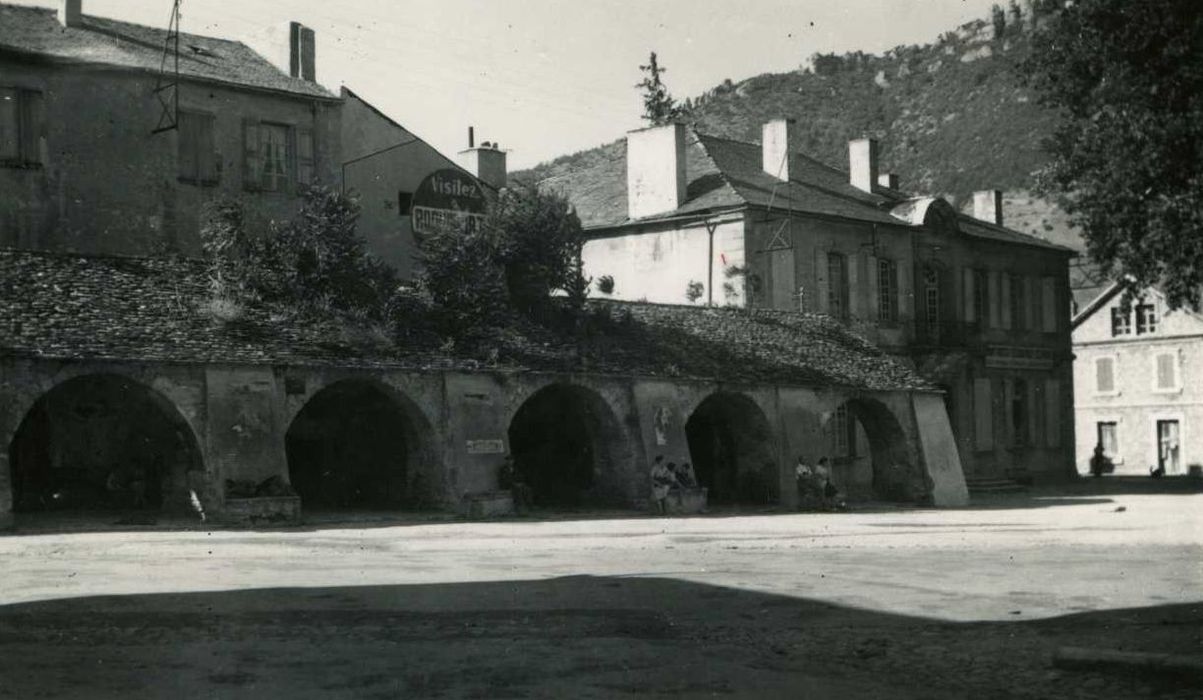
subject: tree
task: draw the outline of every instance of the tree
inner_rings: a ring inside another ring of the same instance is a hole
[[[485,228],[498,245],[498,260],[503,269],[509,298],[516,310],[536,318],[547,308],[552,292],[565,292],[574,305],[583,305],[584,291],[589,286],[581,269],[581,254],[584,243],[584,235],[580,220],[566,198],[559,194],[530,187],[512,187],[502,191],[491,205],[486,219]]]
[[[661,80],[661,74],[667,70],[658,66],[657,54],[653,51],[650,55],[648,64],[640,66],[640,70],[644,72],[645,77],[635,86],[643,90],[644,113],[642,118],[655,126],[666,125],[681,116],[681,110]]]
[[[993,38],[997,40],[1001,38],[1005,35],[1006,25],[1006,13],[1002,6],[994,4],[991,10],[991,15],[993,34]]]
[[[1130,278],[1134,290],[1158,284],[1172,309],[1187,304],[1198,310],[1203,279],[1203,250],[1198,233],[1203,230],[1203,4],[1192,0],[1086,0],[1049,13],[1045,24],[1033,37],[1033,50],[1021,69],[1043,103],[1061,112],[1062,119],[1048,145],[1053,161],[1040,173],[1039,186],[1044,193],[1056,195],[1084,236],[1090,257],[1113,279]],[[1033,8],[1048,12],[1046,3],[1033,3]]]

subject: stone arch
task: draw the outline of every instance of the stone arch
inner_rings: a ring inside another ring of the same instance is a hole
[[[700,485],[708,489],[708,502],[715,505],[732,504],[756,505],[777,504],[780,498],[780,475],[774,435],[767,417],[755,401],[741,393],[721,391],[707,396],[691,413],[685,426],[690,457]]]
[[[81,373],[50,386],[32,402],[7,444],[7,455],[11,473],[13,509],[16,513],[43,510],[107,511],[112,510],[147,510],[184,511],[191,508],[190,489],[204,494],[204,468],[202,451],[193,428],[176,405],[160,392],[126,375],[109,372]]]
[[[867,397],[854,397],[838,406],[828,421],[833,440],[834,469],[838,470],[841,464],[853,464],[858,458],[867,459],[871,470],[871,493],[874,499],[902,502],[922,502],[931,491],[919,464],[915,460],[902,424],[890,409],[879,400]],[[857,455],[859,436],[863,436],[869,451],[868,455]]]
[[[510,451],[520,478],[532,488],[535,506],[545,507],[616,506],[631,505],[628,465],[633,463],[632,446],[619,418],[604,397],[593,389],[576,384],[557,382],[542,387],[527,397],[511,416],[507,434]]]
[[[290,484],[300,497],[304,508],[391,510],[414,509],[435,505],[443,500],[441,475],[431,441],[432,427],[418,406],[404,394],[379,381],[362,378],[347,378],[330,383],[313,394],[293,417],[285,434],[285,450]]]

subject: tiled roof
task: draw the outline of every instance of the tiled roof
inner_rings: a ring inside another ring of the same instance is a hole
[[[685,202],[678,209],[645,220],[649,220],[741,207],[765,208],[838,217],[875,223],[905,225],[904,221],[890,214],[891,207],[905,201],[907,195],[889,189],[871,194],[852,186],[847,173],[801,154],[795,154],[791,162],[791,181],[785,183],[763,171],[761,145],[700,134],[688,128],[686,139],[686,175],[688,182]],[[580,160],[581,166],[567,172],[561,171],[535,185],[560,192],[574,205],[586,228],[608,228],[628,224],[626,186],[626,140],[603,146]],[[961,216],[958,220],[964,233],[977,237],[1055,249],[1068,250],[1033,236]]]
[[[440,349],[438,342],[371,350],[348,339],[346,326],[336,322],[306,322],[261,310],[248,310],[238,323],[220,324],[202,310],[209,299],[206,265],[202,261],[172,258],[127,258],[34,252],[0,249],[0,355],[51,359],[331,366],[428,369],[479,369],[485,364],[470,355]],[[925,389],[929,386],[909,369],[826,316],[800,313],[595,302],[595,308],[608,307],[613,321],[582,343],[538,329],[516,327],[497,340],[497,360],[490,367],[555,371],[590,371],[599,373],[849,387],[877,390]]]
[[[97,64],[138,71],[158,72],[160,68],[167,33],[165,28],[151,27],[104,18],[85,15],[80,27],[62,27],[53,10],[0,4],[0,50],[34,55],[66,62]],[[318,84],[289,76],[241,42],[180,33],[180,72],[183,77],[207,80],[254,88],[286,92],[311,97],[334,98],[330,92]]]

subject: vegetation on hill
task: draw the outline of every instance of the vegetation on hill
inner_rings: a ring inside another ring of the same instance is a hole
[[[796,118],[805,153],[827,163],[846,169],[848,140],[868,136],[879,138],[883,172],[899,173],[903,190],[945,196],[958,207],[970,206],[972,191],[1002,188],[1007,194],[1008,226],[1078,249],[1082,243],[1068,225],[1067,217],[1049,202],[1030,195],[1036,171],[1049,161],[1042,142],[1053,132],[1058,115],[1039,105],[1016,71],[1030,51],[1033,16],[1042,21],[1043,3],[1028,3],[1022,8],[1013,3],[999,23],[997,14],[945,33],[932,44],[899,46],[879,56],[861,52],[815,55],[796,72],[760,75],[737,83],[728,80],[708,92],[683,101],[685,118],[704,133],[751,142],[760,141],[762,124],[774,118]],[[620,144],[614,143],[563,157],[514,175],[516,179],[535,182],[618,155]]]

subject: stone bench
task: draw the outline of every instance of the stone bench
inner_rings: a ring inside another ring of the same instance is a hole
[[[465,494],[463,501],[464,510],[468,517],[477,518],[484,518],[511,515],[515,512],[513,499],[511,491],[489,491],[470,494]]]
[[[694,514],[706,512],[707,506],[708,490],[704,487],[694,487],[690,488],[671,489],[666,500],[666,507],[669,514]]]
[[[220,515],[222,521],[230,523],[248,525],[277,523],[282,524],[294,524],[301,521],[301,499],[296,496],[264,496],[262,497],[227,498]]]

